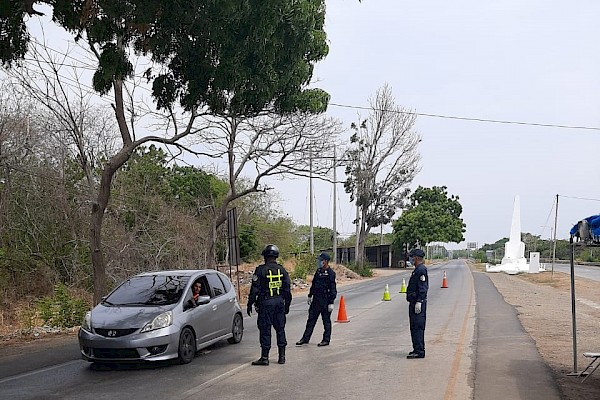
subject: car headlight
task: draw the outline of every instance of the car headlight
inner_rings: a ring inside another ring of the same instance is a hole
[[[82,322],[81,329],[83,329],[89,332],[91,332],[92,331],[91,326],[91,311],[88,311],[85,315],[85,316]]]
[[[142,333],[150,331],[167,327],[172,325],[173,317],[172,311],[167,311],[157,316],[151,321],[145,325],[141,331]]]

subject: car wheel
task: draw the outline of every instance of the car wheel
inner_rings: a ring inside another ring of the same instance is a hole
[[[240,342],[241,342],[243,334],[243,321],[242,317],[238,314],[236,314],[233,321],[232,328],[232,337],[228,339],[228,342],[232,344],[236,344]]]
[[[194,335],[190,328],[185,327],[182,331],[180,335],[178,353],[178,357],[181,364],[185,364],[190,363],[193,359],[195,355],[196,351],[196,344]]]

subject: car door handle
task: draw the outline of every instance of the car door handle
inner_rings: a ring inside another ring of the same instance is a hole
[[[213,305],[212,309],[214,310],[212,311],[216,311],[218,307],[216,306],[218,305]]]

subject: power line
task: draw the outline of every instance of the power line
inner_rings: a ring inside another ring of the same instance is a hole
[[[502,124],[508,124],[541,127],[547,127],[563,129],[592,130],[595,131],[600,131],[600,127],[556,124],[519,121],[501,120],[481,118],[457,116],[409,111],[378,109],[376,111],[384,111],[419,116],[446,119],[460,120],[474,122],[480,122]],[[357,106],[330,102],[329,105],[336,107],[370,111],[375,109],[371,107]],[[36,44],[44,46],[48,49],[56,53],[81,63],[81,60],[77,59],[66,53],[57,50],[39,42],[33,38],[33,40]],[[75,66],[71,65],[72,68],[80,68],[92,70],[96,70],[95,66],[83,64],[83,66]],[[153,91],[143,86],[138,87],[151,93]],[[134,74],[132,75],[137,78],[144,78]],[[51,63],[50,61],[43,60],[40,62]],[[58,64],[64,67],[65,64]]]
[[[586,198],[570,196],[559,195],[560,197],[572,199],[582,200],[589,201],[593,201],[600,202],[600,199]]]
[[[480,118],[466,117],[444,115],[438,114],[414,112],[414,111],[387,110],[383,109],[375,109],[371,107],[356,106],[333,103],[329,103],[329,105],[337,107],[354,109],[365,110],[375,110],[385,112],[392,112],[402,114],[406,114],[419,116],[449,119],[477,122],[495,123],[502,124],[511,124],[528,126],[547,127],[566,129],[572,129],[589,130],[600,131],[600,127],[577,126],[573,125],[567,125],[553,124],[529,122],[520,121],[500,120]]]

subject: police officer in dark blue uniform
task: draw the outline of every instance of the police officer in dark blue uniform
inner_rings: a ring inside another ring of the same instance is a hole
[[[406,294],[406,298],[409,303],[409,317],[410,327],[413,349],[407,356],[408,359],[425,358],[425,347],[424,336],[426,321],[427,298],[428,286],[428,274],[424,262],[425,253],[420,249],[413,249],[409,254],[410,261],[415,267],[409,280]]]
[[[284,267],[276,262],[280,252],[276,245],[268,244],[262,252],[265,262],[256,268],[252,278],[252,283],[247,305],[247,314],[251,316],[253,304],[258,312],[257,324],[259,329],[261,350],[261,356],[257,361],[253,361],[251,365],[269,365],[269,353],[271,346],[271,327],[275,328],[279,353],[278,364],[285,364],[285,350],[287,343],[285,333],[286,314],[288,314],[292,298],[290,277]]]
[[[336,284],[336,274],[329,266],[330,257],[328,253],[322,251],[317,260],[318,268],[314,275],[308,296],[309,312],[307,323],[303,336],[296,344],[300,346],[309,342],[319,315],[323,318],[324,332],[322,341],[317,346],[326,346],[330,344],[332,326],[331,321],[331,316],[334,306],[334,302],[337,295]]]

